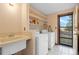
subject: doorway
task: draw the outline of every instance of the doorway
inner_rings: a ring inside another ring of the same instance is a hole
[[[58,36],[59,44],[62,45],[73,47],[73,13],[66,13],[68,14],[60,15],[58,17]]]

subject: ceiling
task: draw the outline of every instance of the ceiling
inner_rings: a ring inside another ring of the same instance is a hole
[[[65,10],[71,8],[72,8],[77,4],[75,3],[31,3],[31,6],[36,9],[45,14],[46,15],[53,13],[54,13]]]

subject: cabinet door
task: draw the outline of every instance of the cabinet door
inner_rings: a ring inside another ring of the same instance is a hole
[[[21,20],[22,24],[22,32],[26,32],[29,31],[29,4],[22,4],[22,7],[21,12],[22,10],[21,16],[22,16],[21,18],[22,22]]]

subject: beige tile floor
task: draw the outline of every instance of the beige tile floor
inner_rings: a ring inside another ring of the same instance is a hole
[[[50,51],[49,49],[48,55],[74,55],[74,52],[72,47],[69,47],[61,45],[55,45]]]

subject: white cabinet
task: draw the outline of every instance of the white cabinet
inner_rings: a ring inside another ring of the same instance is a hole
[[[51,49],[55,44],[55,32],[49,32],[48,35],[48,48]]]

